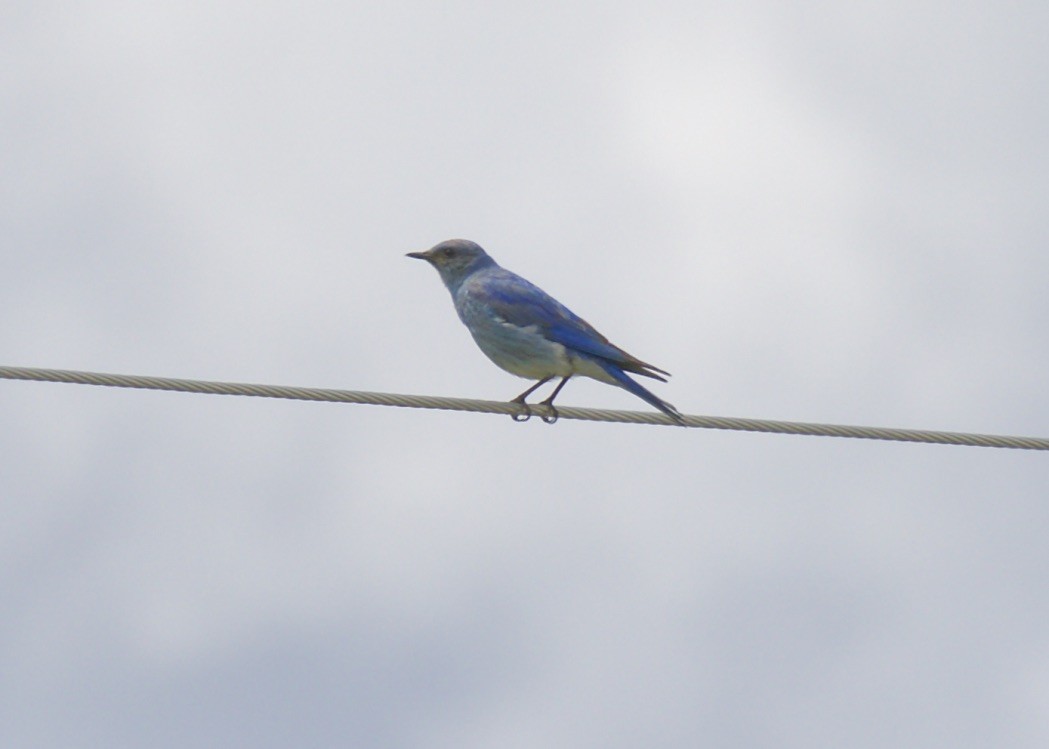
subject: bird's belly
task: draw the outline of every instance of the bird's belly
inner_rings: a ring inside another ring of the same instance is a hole
[[[552,376],[567,376],[574,373],[574,369],[564,346],[546,339],[534,327],[518,327],[495,319],[479,324],[470,325],[470,329],[475,341],[484,354],[499,367],[517,376],[533,379],[540,379]]]

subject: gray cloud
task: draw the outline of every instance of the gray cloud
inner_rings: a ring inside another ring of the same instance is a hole
[[[498,398],[523,388],[477,353],[433,274],[402,256],[454,235],[478,239],[504,264],[538,282],[626,348],[676,374],[659,392],[686,412],[1045,436],[1046,133],[1044,10],[887,4],[873,8],[663,5],[646,10],[582,4],[514,9],[407,3],[365,8],[95,4],[78,8],[16,7],[2,34],[0,220],[4,251],[0,342],[6,364]],[[1043,746],[1046,739],[1045,459],[1039,454],[571,423],[519,425],[494,417],[0,382],[0,527],[0,734],[7,746],[410,745]],[[638,408],[628,394],[573,380],[564,403]]]

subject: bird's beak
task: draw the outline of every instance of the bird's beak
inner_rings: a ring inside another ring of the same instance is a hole
[[[406,256],[412,258],[425,260],[430,261],[430,256],[428,252],[411,252],[406,254]]]

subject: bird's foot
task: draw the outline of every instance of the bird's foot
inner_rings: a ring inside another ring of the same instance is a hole
[[[517,403],[522,406],[523,412],[510,413],[511,418],[516,422],[526,422],[532,417],[533,413],[530,405],[522,400],[515,400],[511,403]]]
[[[559,418],[559,414],[556,408],[550,402],[544,401],[538,405],[544,405],[549,409],[549,413],[545,413],[540,416],[543,422],[547,424],[553,424],[557,422]]]

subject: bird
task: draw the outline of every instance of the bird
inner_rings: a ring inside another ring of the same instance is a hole
[[[562,378],[549,397],[539,403],[550,410],[540,416],[548,423],[557,422],[558,414],[553,402],[570,378],[578,375],[623,388],[659,410],[678,424],[685,425],[684,417],[674,406],[661,399],[629,376],[635,374],[666,382],[669,373],[637,358],[611,343],[592,326],[533,283],[502,267],[477,243],[464,239],[448,239],[425,251],[407,253],[407,257],[424,260],[434,267],[450,293],[458,315],[483,353],[501,369],[520,377],[538,381],[511,401],[523,406],[523,411],[510,414],[517,422],[529,419],[533,413],[525,398],[555,377]]]

